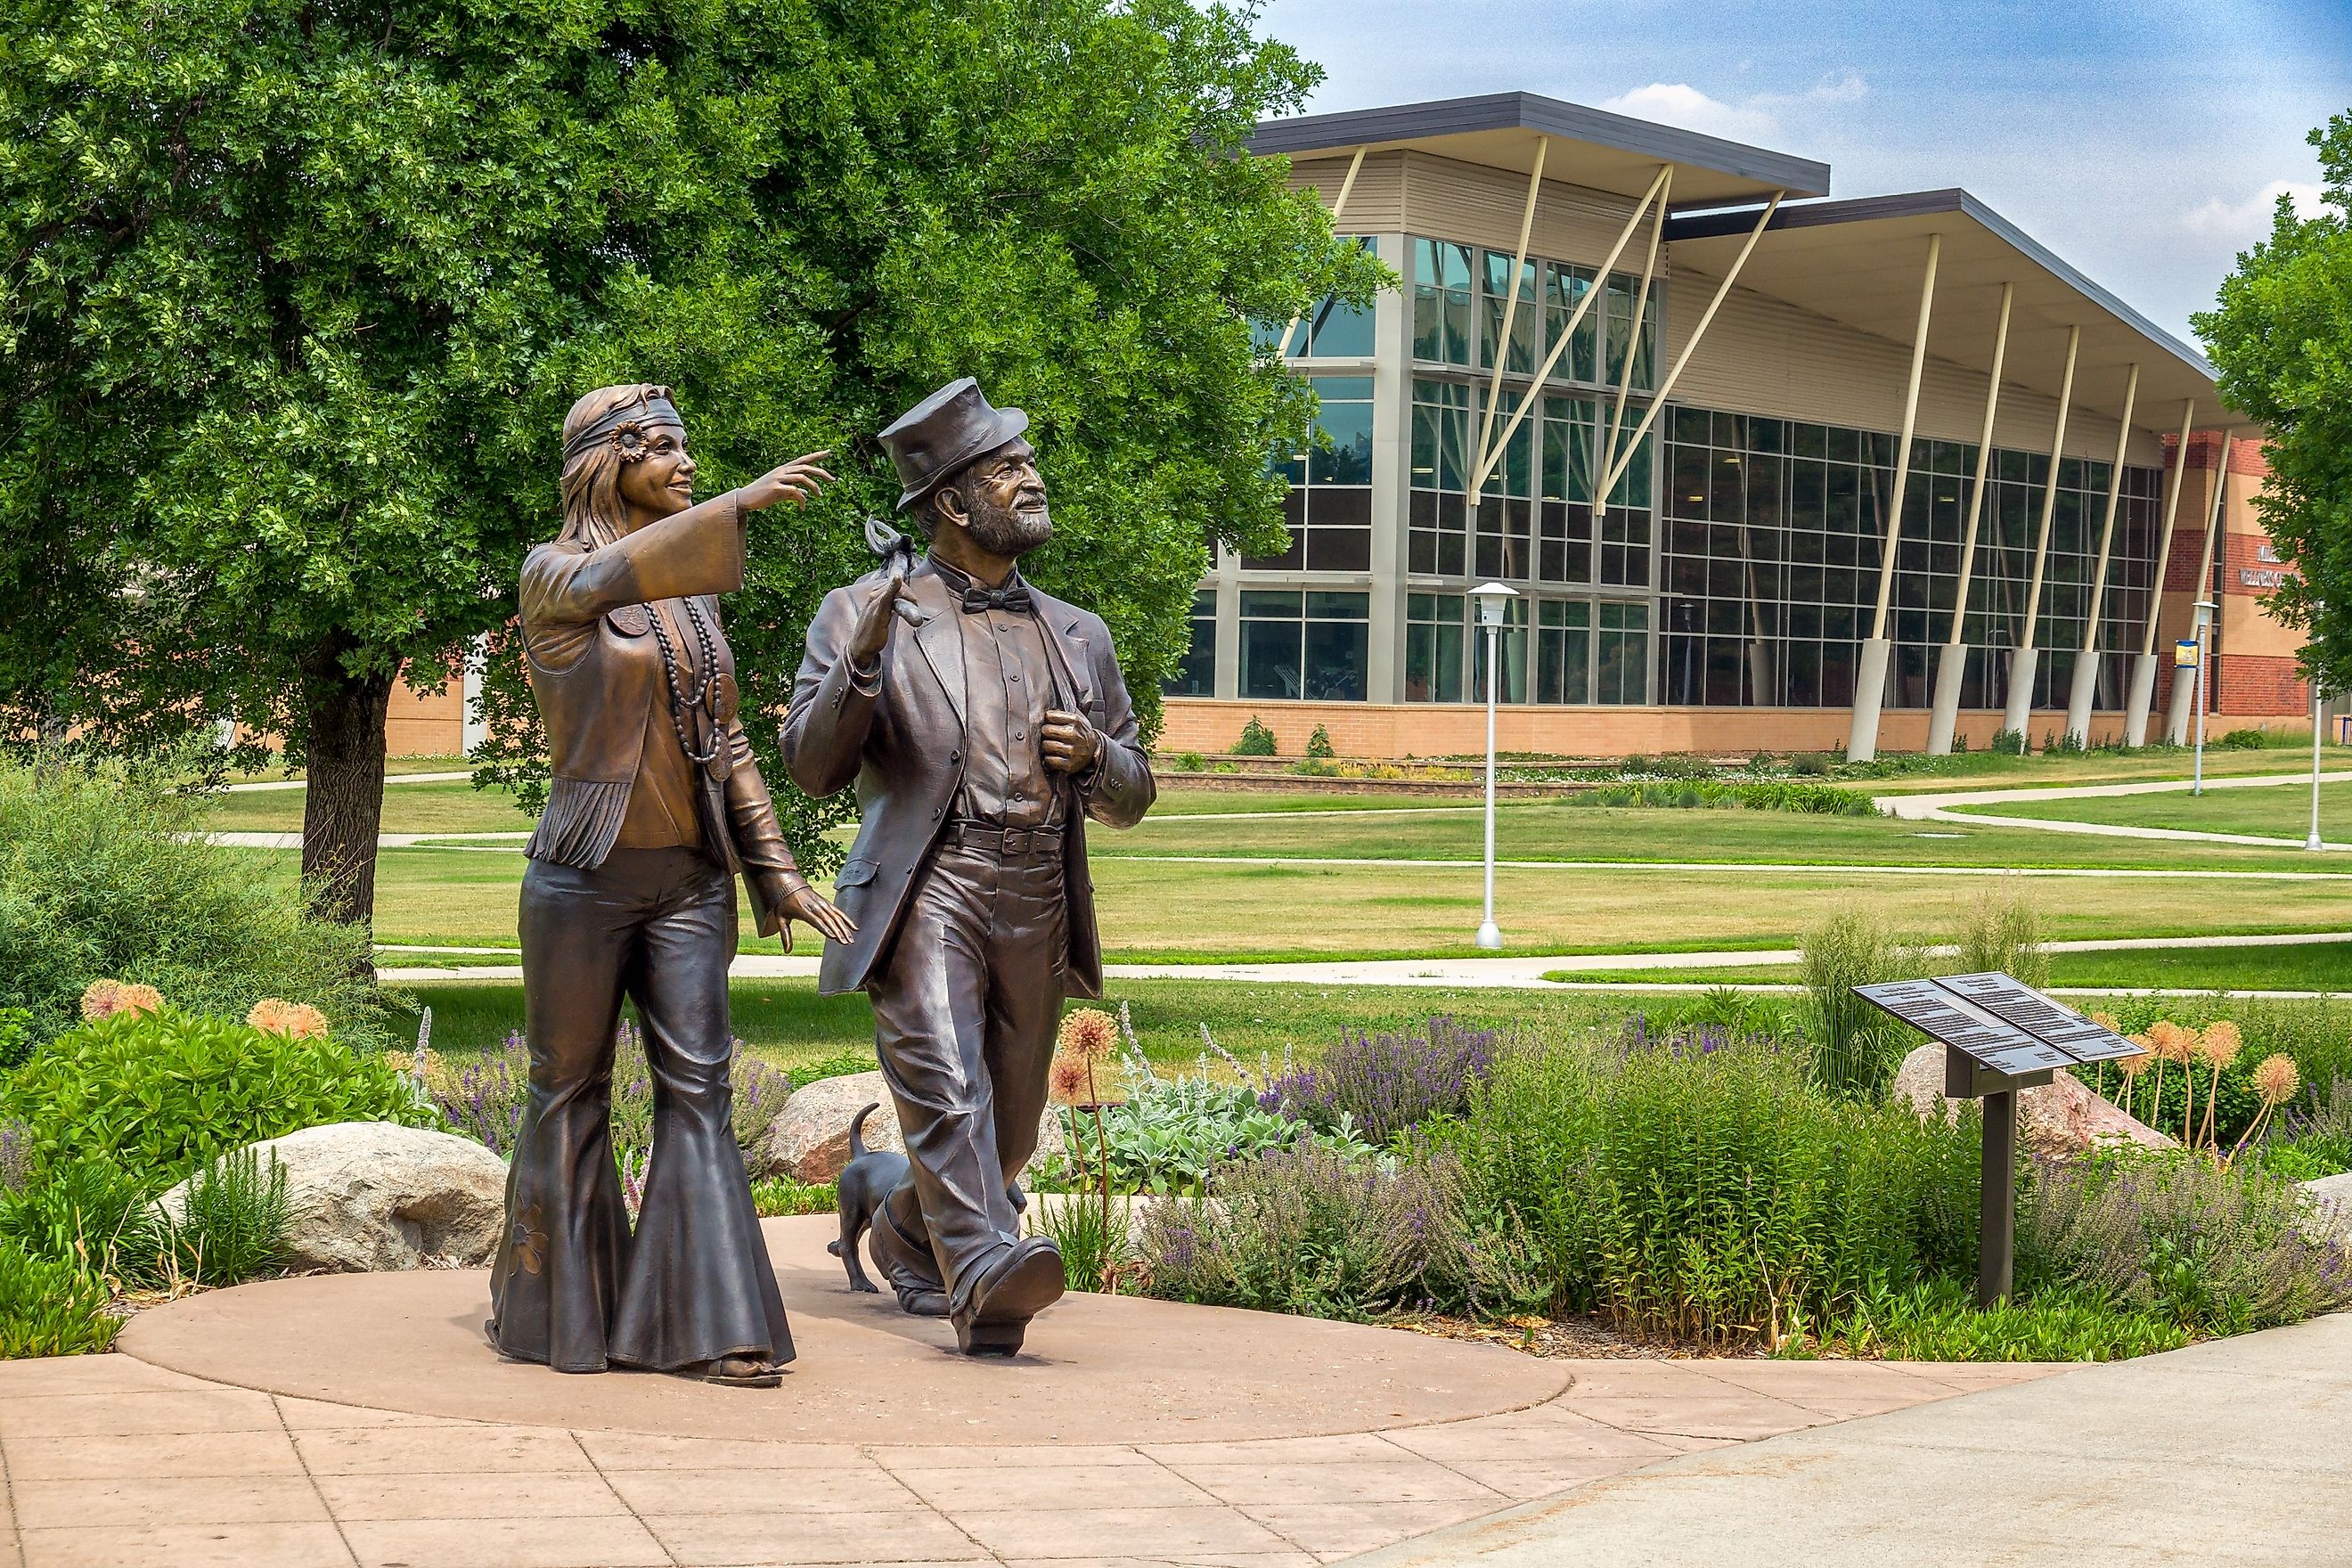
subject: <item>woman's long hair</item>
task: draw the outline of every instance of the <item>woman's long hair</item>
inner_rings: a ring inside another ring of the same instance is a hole
[[[593,548],[601,548],[623,536],[623,507],[618,492],[618,480],[624,466],[620,454],[611,443],[600,440],[566,460],[562,470],[560,489],[563,523],[559,542],[583,540]],[[577,435],[622,406],[670,400],[671,387],[651,384],[625,384],[596,389],[577,399],[567,416],[562,429],[562,445],[567,451]]]

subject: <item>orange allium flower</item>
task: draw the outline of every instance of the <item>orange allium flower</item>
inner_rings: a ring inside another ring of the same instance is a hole
[[[2198,1055],[2209,1064],[2217,1068],[2226,1068],[2234,1060],[2242,1047],[2242,1037],[2237,1026],[2226,1019],[2210,1024],[2197,1038]]]
[[[119,1008],[118,996],[122,988],[122,982],[110,978],[100,978],[89,983],[81,996],[79,1009],[83,1019],[94,1021],[110,1016]]]
[[[269,996],[257,1002],[247,1016],[247,1023],[252,1027],[297,1038],[324,1037],[328,1032],[328,1023],[323,1014],[312,1005],[293,1003]]]
[[[1049,1071],[1048,1089],[1050,1100],[1055,1103],[1068,1105],[1080,1103],[1085,1098],[1089,1077],[1084,1061],[1073,1056],[1062,1055],[1055,1058]]]
[[[2145,1070],[2157,1058],[2152,1042],[2147,1035],[2134,1034],[2125,1037],[2131,1043],[2140,1047],[2139,1054],[2131,1057],[2119,1058],[2116,1064],[2120,1072],[2127,1078],[2136,1077]]]
[[[1100,1063],[1109,1059],[1117,1048],[1118,1036],[1117,1021],[1108,1012],[1094,1008],[1079,1008],[1066,1016],[1061,1026],[1057,1044],[1059,1050],[1086,1063]]]
[[[2156,1054],[2165,1061],[2184,1064],[2190,1060],[2196,1037],[2193,1033],[2168,1020],[2160,1020],[2151,1026],[2147,1033]]]
[[[145,1014],[159,1011],[164,1002],[160,992],[151,984],[135,983],[121,984],[113,994],[113,1011]]]
[[[2299,1086],[2299,1073],[2294,1059],[2283,1054],[2273,1054],[2258,1064],[2252,1074],[2252,1083],[2266,1107],[2274,1107],[2293,1098]]]

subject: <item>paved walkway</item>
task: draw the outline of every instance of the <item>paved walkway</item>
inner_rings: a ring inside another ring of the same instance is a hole
[[[1978,810],[1959,811],[1952,808],[2012,802],[2188,793],[2197,787],[2194,780],[2169,780],[2130,784],[2041,788],[2020,787],[1882,795],[1874,801],[1882,810],[1901,819],[1998,826],[2102,837],[2215,843],[2267,847],[2306,848],[2305,839],[2165,828],[1991,814]],[[2204,780],[2205,791],[2308,784],[2313,774],[2307,772]],[[2322,772],[2321,782],[2352,781],[2352,772]],[[2323,842],[2323,851],[2352,851],[2352,844]]]
[[[734,1391],[636,1374],[569,1377],[494,1361],[478,1339],[487,1288],[480,1271],[281,1280],[191,1299],[141,1318],[110,1356],[0,1363],[0,1568],[630,1568],[634,1565],[929,1564],[933,1568],[1308,1568],[1667,1459],[2042,1378],[2059,1368],[1835,1363],[1553,1361],[1391,1330],[1129,1300],[1073,1297],[1038,1321],[1030,1354],[1008,1363],[971,1363],[948,1352],[946,1329],[846,1291],[821,1245],[832,1223],[816,1217],[768,1225],[802,1356],[778,1391]]]
[[[2141,1360],[2081,1369],[2064,1377],[1672,1460],[1395,1546],[1361,1560],[1361,1568],[1925,1568],[1998,1563],[2007,1568],[2198,1568],[2215,1563],[2326,1568],[2352,1563],[2352,1489],[2346,1486],[2345,1433],[2352,1428],[2352,1313]]]

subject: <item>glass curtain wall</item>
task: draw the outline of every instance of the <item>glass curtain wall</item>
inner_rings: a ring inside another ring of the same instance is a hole
[[[1216,594],[1213,588],[1195,591],[1191,610],[1189,647],[1175,670],[1162,682],[1163,696],[1213,697],[1214,693],[1216,639]]]
[[[1244,569],[1369,572],[1371,554],[1371,491],[1374,380],[1371,376],[1318,375],[1308,377],[1320,401],[1312,425],[1298,442],[1280,444],[1270,458],[1270,470],[1290,483],[1285,503],[1289,548],[1278,555],[1243,558]]]
[[[1834,426],[1677,407],[1670,412],[1661,543],[1661,701],[1673,705],[1843,707],[1852,703],[1859,642],[1869,635],[1894,476],[1895,437]],[[1976,449],[1971,444],[1916,439],[1890,613],[1889,707],[1928,706],[1937,648],[1948,634]],[[2031,574],[2047,458],[1997,449],[1984,509],[1964,639],[1974,646],[1963,688],[1964,708],[2003,706],[2010,649],[2017,644]],[[2038,624],[2037,707],[2063,707],[2088,611],[2110,465],[2069,458],[2062,463]],[[2127,467],[2118,505],[2103,616],[2099,708],[2121,708],[2153,572],[2161,490],[2159,470]]]

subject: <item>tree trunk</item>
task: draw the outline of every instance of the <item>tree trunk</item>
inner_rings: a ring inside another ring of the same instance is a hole
[[[342,668],[339,648],[329,648],[306,663],[304,694],[308,735],[301,874],[320,890],[315,910],[324,918],[371,924],[385,770],[385,723],[394,673],[352,678]]]

